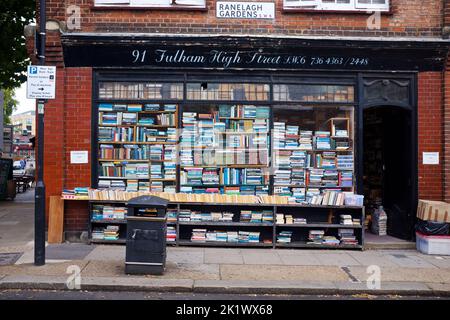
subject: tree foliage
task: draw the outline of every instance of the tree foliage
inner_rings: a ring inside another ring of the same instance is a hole
[[[18,102],[15,98],[14,89],[9,88],[3,90],[4,97],[3,108],[4,124],[10,124],[11,119],[10,118],[13,112],[17,109],[18,103]]]
[[[22,83],[26,81],[26,70],[28,63],[28,58],[25,44],[24,27],[30,23],[34,19],[36,7],[36,0],[0,0],[0,88],[4,89],[18,87]]]

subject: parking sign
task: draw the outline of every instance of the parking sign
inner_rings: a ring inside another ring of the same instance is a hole
[[[33,66],[28,66],[27,91],[27,99],[55,99],[56,67],[52,66]]]

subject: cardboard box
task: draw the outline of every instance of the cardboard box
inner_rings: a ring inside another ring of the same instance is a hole
[[[450,223],[450,204],[440,201],[423,200],[419,200],[418,204],[417,213],[417,217],[423,220],[428,221],[443,222]]]

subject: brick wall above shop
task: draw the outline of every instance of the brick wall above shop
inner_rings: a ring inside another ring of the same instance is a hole
[[[206,10],[202,11],[186,10],[181,11],[145,9],[103,9],[93,8],[94,0],[68,0],[64,1],[51,0],[47,2],[48,19],[60,21],[70,28],[72,19],[80,12],[80,29],[67,30],[71,32],[125,32],[158,33],[187,33],[270,34],[301,35],[377,36],[437,37],[442,35],[443,21],[442,16],[444,1],[438,0],[391,0],[391,8],[390,12],[382,14],[380,28],[371,30],[367,27],[368,12],[340,12],[336,13],[312,12],[287,12],[283,10],[283,0],[276,0],[275,20],[233,19],[216,18],[215,0],[206,0]],[[75,11],[68,10],[69,6],[75,6]]]

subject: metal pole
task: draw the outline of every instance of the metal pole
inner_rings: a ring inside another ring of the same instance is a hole
[[[45,233],[46,229],[45,222],[45,187],[43,179],[44,145],[44,100],[38,100],[37,129],[38,150],[37,155],[37,181],[35,191],[35,232],[34,255],[34,263],[37,267],[45,264]],[[38,56],[40,65],[45,65],[46,26],[46,0],[40,0],[40,25],[39,29],[40,43],[39,53]]]

